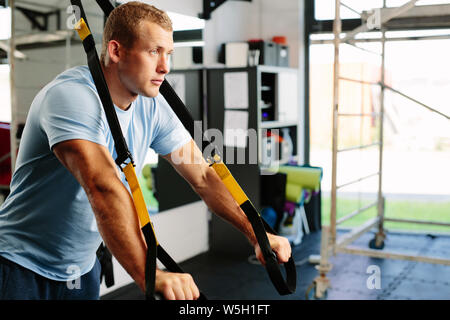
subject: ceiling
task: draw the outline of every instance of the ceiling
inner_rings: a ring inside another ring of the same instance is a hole
[[[15,2],[16,6],[19,6],[25,8],[31,9],[36,11],[45,12],[53,11],[59,9],[66,9],[70,4],[69,0],[65,1],[57,0],[16,0]],[[95,1],[90,0],[88,1],[83,1],[83,7],[86,13],[94,15],[102,15],[101,10]]]
[[[182,14],[197,17],[198,13],[202,11],[202,0],[160,0],[141,0],[141,1],[155,6],[166,11],[176,12]],[[70,4],[70,0],[15,0],[16,5],[26,8],[38,11],[45,12],[53,11],[57,9],[66,9]],[[90,0],[86,1],[82,1],[83,6],[86,13],[91,15],[101,15],[101,11],[95,0]],[[127,2],[130,0],[111,0],[111,3],[120,3]]]

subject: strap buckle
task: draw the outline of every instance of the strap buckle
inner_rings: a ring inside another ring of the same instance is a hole
[[[123,173],[125,167],[131,163],[134,166],[132,167],[136,167],[134,160],[130,152],[128,151],[122,156],[117,156],[115,162],[120,168]],[[126,161],[129,160],[129,162]]]

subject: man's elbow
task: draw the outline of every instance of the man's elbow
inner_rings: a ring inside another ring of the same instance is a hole
[[[95,202],[100,201],[117,191],[118,186],[118,182],[122,183],[117,177],[113,175],[108,177],[104,175],[91,177],[85,181],[84,188],[88,197],[91,202]]]
[[[208,190],[210,183],[214,177],[215,173],[212,169],[207,166],[202,170],[200,172],[192,181],[191,184],[193,188],[197,193],[201,194],[206,190]]]

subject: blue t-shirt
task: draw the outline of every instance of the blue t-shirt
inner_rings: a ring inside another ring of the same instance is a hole
[[[74,139],[84,139],[106,147],[115,160],[114,142],[102,106],[89,70],[86,65],[68,69],[58,76],[38,93],[31,105],[22,137],[16,164],[16,168],[12,178],[10,194],[0,208],[0,255],[47,278],[63,281],[71,280],[90,271],[95,262],[96,251],[101,241],[92,209],[85,192],[73,175],[61,164],[52,151],[52,147],[59,142]],[[124,137],[136,164],[136,172],[140,173],[149,147],[161,155],[165,155],[177,149],[192,139],[161,94],[154,98],[150,98],[139,96],[126,111],[115,107]],[[122,181],[128,187],[123,173],[121,173]]]

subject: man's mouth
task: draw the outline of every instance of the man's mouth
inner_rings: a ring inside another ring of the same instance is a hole
[[[152,84],[160,86],[162,84],[163,80],[164,79],[154,79],[150,81],[152,82]]]

